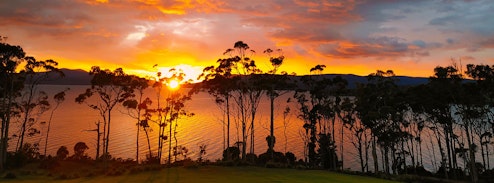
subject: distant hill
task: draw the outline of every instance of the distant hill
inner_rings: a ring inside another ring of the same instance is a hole
[[[53,73],[49,73],[49,78],[41,83],[41,84],[50,85],[91,85],[90,81],[92,77],[92,76],[89,75],[89,73],[83,70],[59,69],[65,74],[65,77],[60,78],[59,76]],[[27,84],[30,81],[26,81]]]
[[[361,76],[350,74],[326,74],[321,77],[335,78],[333,77],[339,76],[348,81],[348,88],[356,88],[357,84],[358,83],[365,84],[368,82],[366,76]],[[422,84],[426,84],[428,82],[428,78],[424,77],[417,77],[399,76],[395,76],[398,80],[397,85],[400,86],[413,86]]]
[[[53,73],[48,80],[43,82],[42,84],[53,85],[90,85],[90,81],[92,77],[89,73],[83,70],[60,69],[65,73],[65,77],[61,78],[56,77]],[[339,76],[348,81],[349,85],[348,88],[355,88],[358,82],[363,84],[367,83],[367,79],[365,76],[361,76],[350,74],[326,74],[319,77],[324,77],[333,78]],[[422,77],[395,76],[398,80],[398,86],[412,86],[416,85],[425,84],[428,82],[428,78]],[[297,78],[301,76],[299,76],[292,76]]]

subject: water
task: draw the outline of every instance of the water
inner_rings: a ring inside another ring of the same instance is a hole
[[[47,154],[55,155],[60,146],[67,146],[72,155],[74,143],[85,142],[90,148],[87,152],[89,156],[94,157],[96,150],[96,131],[90,131],[96,129],[96,122],[103,121],[97,110],[92,109],[85,104],[77,104],[74,99],[89,86],[80,86],[42,85],[39,89],[51,93],[56,93],[69,87],[65,100],[54,113],[50,130]],[[191,100],[186,102],[186,110],[196,114],[191,117],[185,117],[178,120],[177,136],[178,144],[186,147],[190,150],[188,156],[194,159],[198,158],[199,145],[207,145],[205,158],[213,161],[221,158],[224,145],[223,140],[223,123],[223,113],[217,106],[212,98],[206,93],[200,93],[193,96]],[[128,116],[125,108],[120,105],[112,112],[109,152],[112,156],[125,159],[130,158],[135,159],[136,153],[136,120]],[[260,154],[267,151],[266,137],[269,133],[269,100],[263,100],[260,105],[256,119],[255,138],[255,153]],[[289,116],[290,120],[287,129],[287,151],[293,152],[297,157],[301,158],[303,153],[299,147],[303,147],[303,142],[300,138],[298,131],[303,122],[296,118],[296,114],[292,112]],[[277,137],[276,150],[284,152],[285,146],[284,129],[282,117],[283,110],[289,105],[293,108],[295,104],[285,104],[288,94],[277,99],[276,110],[275,136]],[[41,134],[28,139],[28,142],[40,142],[40,152],[43,153],[45,144],[44,139],[46,134],[47,124],[37,126],[41,130]],[[148,154],[146,135],[141,130],[139,140],[140,146],[139,151],[141,160]],[[153,152],[156,152],[158,128],[156,124],[151,123],[150,139]],[[238,123],[232,117],[231,132],[231,145],[238,140],[237,129]],[[46,112],[41,116],[39,121],[48,121],[51,110]],[[145,95],[153,99],[156,95],[154,90],[148,90]],[[10,143],[12,148],[18,140],[13,138]],[[13,126],[19,126],[15,122]],[[18,131],[14,130],[11,134]],[[166,143],[165,148],[169,147]]]
[[[103,121],[97,110],[90,109],[86,104],[77,104],[74,99],[89,86],[42,85],[39,89],[52,94],[62,91],[69,87],[71,89],[66,92],[66,99],[54,113],[47,150],[47,154],[54,155],[60,146],[67,146],[71,156],[73,152],[73,146],[78,142],[85,142],[89,147],[87,154],[94,158],[96,150],[96,131],[90,131],[96,129],[96,122]],[[199,145],[207,145],[205,158],[214,161],[221,158],[225,144],[223,140],[226,132],[222,123],[224,119],[222,110],[217,106],[212,98],[206,93],[199,93],[186,103],[186,110],[195,113],[194,117],[179,118],[177,132],[178,144],[186,147],[190,150],[187,156],[193,159],[198,159]],[[303,159],[304,143],[301,136],[305,131],[302,127],[304,122],[297,117],[298,113],[297,104],[286,102],[288,98],[293,96],[291,92],[277,98],[275,104],[275,135],[276,139],[275,150],[282,152],[289,151],[295,154],[298,159]],[[112,112],[112,118],[109,151],[112,156],[124,159],[135,159],[136,153],[136,121],[127,115],[127,110],[120,105]],[[257,155],[266,152],[268,147],[265,139],[269,134],[269,121],[270,117],[269,106],[269,100],[264,96],[259,106],[255,126],[255,151]],[[425,168],[431,171],[435,171],[440,160],[440,156],[436,140],[431,136],[431,132],[424,131],[422,138],[422,147]],[[360,171],[360,165],[356,150],[352,143],[352,136],[346,128],[343,135],[344,152],[344,168]],[[232,112],[231,136],[230,141],[231,145],[241,138],[241,127],[235,119],[236,114]],[[40,143],[40,151],[43,155],[44,149],[47,124],[38,126],[42,134],[26,139],[32,143],[36,142]],[[144,160],[148,153],[145,133],[141,130],[139,140],[139,154],[140,160]],[[150,139],[153,153],[156,153],[158,128],[156,124],[151,124]],[[337,154],[340,159],[340,143],[341,137],[339,122],[336,122],[336,132]],[[287,125],[284,125],[283,112],[287,106],[292,109],[286,118]],[[154,100],[156,95],[153,89],[146,90],[146,95]],[[41,116],[39,121],[48,121],[51,109]],[[14,138],[10,141],[9,148],[13,149],[18,139]],[[168,156],[168,144],[164,144],[164,157]],[[372,160],[370,156],[369,165],[372,171]],[[477,161],[481,161],[480,153],[477,157]],[[433,146],[435,150],[435,158],[432,150]],[[16,133],[16,130],[11,130],[11,134]],[[13,123],[14,128],[20,124]],[[250,147],[247,143],[247,153]],[[50,103],[55,106],[55,101]],[[283,132],[286,127],[286,134]],[[378,157],[382,156],[378,152]],[[172,139],[172,148],[174,143]]]

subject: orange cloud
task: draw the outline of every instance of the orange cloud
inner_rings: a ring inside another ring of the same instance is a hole
[[[60,67],[80,68],[87,69],[94,64],[111,69],[118,67],[125,67],[132,70],[147,70],[155,64],[165,67],[183,64],[194,66],[204,66],[214,64],[217,59],[223,57],[223,51],[231,47],[235,41],[242,40],[258,52],[254,57],[261,67],[269,66],[265,56],[260,53],[267,48],[282,48],[287,59],[281,70],[303,74],[316,64],[327,64],[327,72],[367,74],[378,69],[393,69],[397,74],[429,76],[435,66],[449,64],[451,57],[458,58],[467,54],[475,59],[468,62],[493,62],[494,41],[488,38],[493,37],[494,13],[486,8],[484,1],[459,1],[454,3],[447,1],[417,1],[409,2],[399,1],[311,0],[275,1],[253,0],[249,1],[201,0],[124,0],[120,1],[98,0],[53,1],[3,0],[0,4],[0,35],[9,37],[9,43],[21,45],[28,54],[47,59],[51,57],[61,62]]]

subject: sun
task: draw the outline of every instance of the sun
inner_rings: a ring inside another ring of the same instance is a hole
[[[204,69],[204,66],[193,66],[185,64],[181,64],[179,65],[153,68],[153,70],[134,70],[130,69],[128,73],[136,75],[147,78],[153,78],[157,79],[156,76],[157,72],[160,72],[162,77],[170,78],[174,76],[172,75],[178,73],[183,73],[183,80],[179,81],[177,86],[183,83],[187,82],[196,83],[202,81],[198,79],[198,76],[202,74],[202,70]],[[171,69],[173,69],[177,72],[171,72]],[[167,83],[168,86],[171,83]]]
[[[179,81],[178,81],[174,79],[175,80],[171,80],[168,84],[168,87],[172,89],[176,89],[179,88],[180,84]]]
[[[190,81],[194,83],[197,82],[199,82],[199,80],[197,80],[198,76],[203,72],[201,71],[205,68],[202,66],[193,66],[185,64],[181,64],[179,65],[172,66],[166,67],[159,67],[158,69],[162,74],[163,72],[163,76],[170,77],[171,75],[170,69],[174,69],[181,73],[185,74],[184,79],[184,81]]]

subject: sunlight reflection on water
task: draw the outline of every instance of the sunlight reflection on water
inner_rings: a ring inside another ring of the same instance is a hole
[[[87,152],[89,156],[94,158],[96,150],[96,133],[92,130],[96,128],[95,122],[102,120],[97,111],[91,109],[84,104],[76,104],[75,97],[90,86],[75,86],[43,85],[41,89],[53,94],[70,87],[65,100],[54,114],[47,153],[55,156],[57,149],[61,146],[67,146],[71,155],[74,144],[80,141],[85,142],[90,148]],[[197,159],[200,145],[206,144],[207,146],[205,158],[214,161],[221,158],[224,147],[223,137],[224,133],[222,123],[223,113],[217,106],[212,98],[206,93],[199,93],[186,103],[186,108],[196,116],[183,118],[178,120],[177,137],[179,145],[186,146],[189,150],[188,158]],[[303,159],[303,148],[304,144],[298,132],[303,129],[303,121],[297,118],[298,112],[296,103],[286,103],[288,97],[292,97],[291,92],[276,99],[275,110],[275,134],[276,140],[275,151],[285,152],[285,138],[283,132],[283,112],[286,106],[290,106],[291,110],[288,117],[289,121],[287,128],[287,142],[286,150],[294,153],[298,159]],[[135,159],[136,153],[136,120],[125,114],[127,110],[120,106],[113,112],[112,119],[109,152],[114,157]],[[265,139],[269,134],[269,101],[265,96],[259,106],[255,127],[255,151],[257,155],[266,152],[268,147]],[[360,170],[359,162],[356,151],[351,142],[351,138],[345,134],[344,139],[344,168],[350,168],[354,170]],[[430,136],[423,135],[424,164],[427,169],[433,170],[431,163],[434,158],[431,153]],[[234,144],[240,138],[241,128],[237,121],[232,117],[230,144]],[[139,154],[141,162],[148,153],[148,148],[145,133],[141,130],[139,141]],[[40,152],[43,153],[46,125],[40,125],[41,135],[29,138],[27,142],[40,142]],[[152,152],[156,152],[157,142],[157,124],[151,124],[150,139]],[[154,100],[156,95],[153,89],[146,91],[146,95]],[[336,131],[336,142],[339,147],[341,135],[339,130]],[[41,117],[40,121],[47,121],[50,110]],[[168,144],[164,144],[164,157],[168,157]],[[10,149],[15,148],[16,138],[10,141]],[[340,146],[337,150],[338,159],[340,157]],[[439,161],[439,155],[436,149],[436,160]],[[338,121],[335,128],[340,129]],[[373,163],[370,157],[369,166]],[[17,131],[11,129],[11,134]],[[172,148],[175,141],[172,140]]]

